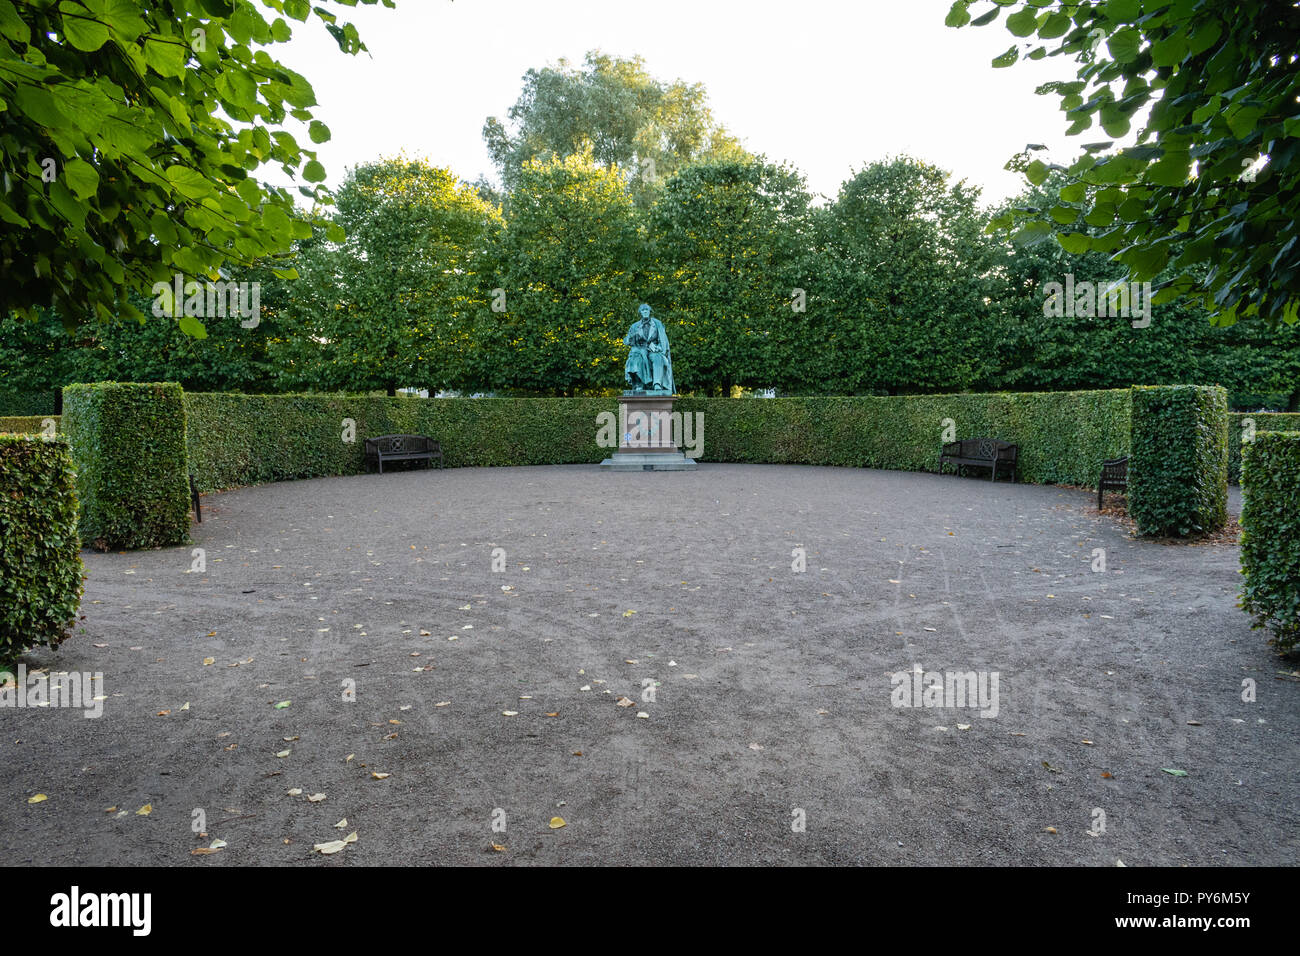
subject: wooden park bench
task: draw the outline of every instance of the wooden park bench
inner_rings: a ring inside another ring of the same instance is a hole
[[[1101,472],[1098,483],[1098,510],[1102,509],[1103,494],[1105,490],[1127,491],[1129,456],[1120,458],[1103,461]]]
[[[939,463],[939,470],[942,475],[944,465],[950,464],[956,467],[958,474],[962,466],[979,467],[989,467],[991,471],[991,480],[995,481],[999,466],[1009,470],[1014,483],[1018,453],[1018,445],[988,437],[979,437],[946,443],[942,447]]]
[[[443,454],[439,442],[422,435],[404,434],[394,434],[365,439],[365,458],[367,466],[377,465],[379,473],[383,473],[384,462],[425,460],[431,468],[435,458],[439,467],[443,467]]]

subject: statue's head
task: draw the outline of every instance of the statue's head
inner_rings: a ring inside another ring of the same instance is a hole
[[[639,314],[642,319],[648,319],[651,315],[651,307],[647,304],[642,303],[638,310]]]

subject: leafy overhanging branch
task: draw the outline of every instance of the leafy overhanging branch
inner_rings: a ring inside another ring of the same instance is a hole
[[[1073,136],[1099,125],[1110,140],[1087,145],[1072,165],[1062,168],[1029,156],[1042,147],[1031,147],[1010,163],[1037,186],[1054,171],[1065,172],[1068,182],[1054,208],[1010,211],[989,224],[992,230],[1013,230],[1016,242],[1029,244],[1055,237],[1068,252],[1106,251],[1127,268],[1129,281],[1149,281],[1171,265],[1177,274],[1164,283],[1157,302],[1185,295],[1198,296],[1222,326],[1258,316],[1271,326],[1296,323],[1300,306],[1300,228],[1295,217],[1300,201],[1300,9],[1286,0],[1269,0],[1230,6],[1208,0],[992,0],[992,8],[972,17],[977,0],[956,0],[945,21],[953,27],[988,25],[1007,10],[1006,28],[1021,41],[993,60],[994,68],[1051,56],[1071,56],[1079,65],[1074,81],[1043,84],[1037,93],[1058,96]],[[1145,113],[1132,146],[1115,148]]]

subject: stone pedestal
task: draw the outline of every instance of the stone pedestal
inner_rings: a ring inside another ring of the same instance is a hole
[[[619,419],[620,445],[618,451],[599,465],[602,471],[691,471],[697,468],[696,460],[686,457],[678,447],[678,440],[682,434],[680,414],[674,417],[673,406],[676,396],[659,393],[626,393],[620,398]]]

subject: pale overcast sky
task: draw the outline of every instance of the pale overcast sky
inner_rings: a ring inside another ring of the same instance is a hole
[[[875,159],[907,152],[983,187],[985,202],[1018,193],[1023,179],[1002,169],[1008,158],[1031,142],[1047,144],[1055,161],[1071,159],[1082,137],[1067,138],[1056,96],[1035,96],[1034,87],[1050,79],[1073,79],[1074,62],[1057,57],[994,70],[988,62],[1016,41],[1000,22],[983,28],[950,29],[943,22],[950,0],[654,0],[398,0],[396,9],[364,7],[339,12],[357,25],[371,55],[344,56],[318,22],[294,24],[295,38],[271,51],[311,81],[333,139],[318,149],[335,187],[347,166],[403,151],[450,168],[465,181],[494,173],[480,134],[488,115],[502,118],[518,96],[524,71],[566,58],[577,64],[592,48],[620,56],[642,55],[653,76],[705,84],[715,116],[752,151],[792,163],[806,175],[810,190],[832,197],[852,171]]]

